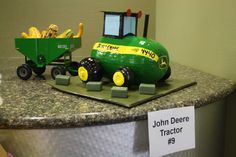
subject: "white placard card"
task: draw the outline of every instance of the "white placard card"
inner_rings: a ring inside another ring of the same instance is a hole
[[[189,149],[191,149],[195,148],[195,117],[194,106],[189,106],[191,107],[186,107],[170,109],[157,111],[148,113],[148,119],[149,141],[149,145],[150,157],[159,157],[168,154]]]

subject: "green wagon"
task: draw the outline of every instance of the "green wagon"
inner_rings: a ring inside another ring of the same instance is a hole
[[[32,75],[32,71],[37,75],[41,75],[45,72],[47,64],[53,66],[51,70],[51,75],[54,80],[56,76],[60,74],[65,75],[67,70],[72,76],[77,76],[78,63],[73,61],[72,60],[72,52],[77,49],[81,47],[81,38],[26,38],[28,39],[22,38],[16,38],[15,41],[15,46],[16,50],[17,50],[25,56],[25,63],[18,67],[17,69],[17,73],[18,77],[24,80],[25,80],[29,79]]]

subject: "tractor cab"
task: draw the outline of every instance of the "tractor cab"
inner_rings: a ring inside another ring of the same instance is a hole
[[[138,18],[140,18],[142,16],[142,12],[140,11],[137,13],[131,13],[131,10],[129,9],[125,12],[104,12],[104,20],[103,35],[104,37],[121,38],[128,36],[137,36],[137,32]]]

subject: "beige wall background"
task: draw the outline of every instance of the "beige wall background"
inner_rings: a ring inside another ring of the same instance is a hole
[[[157,0],[157,12],[156,37],[162,44],[166,46],[169,51],[170,56],[172,60],[201,70],[207,72],[229,79],[236,81],[236,4],[236,0]],[[226,152],[225,157],[234,157],[236,153],[236,98],[236,94],[233,94],[228,101],[227,117]]]
[[[236,66],[236,1],[234,0],[162,0],[157,0],[157,31],[156,36],[158,40],[166,46],[169,51],[172,60],[215,74],[224,77],[235,80],[236,82],[236,70],[233,70]]]
[[[148,0],[148,4],[146,0],[94,0],[90,1],[86,0],[40,0],[36,1],[30,0],[16,0],[12,1],[6,0],[1,0],[0,5],[0,40],[1,44],[0,49],[0,57],[21,57],[23,56],[14,49],[14,38],[20,37],[21,32],[28,31],[29,26],[35,26],[41,30],[46,29],[51,23],[59,25],[59,31],[62,32],[70,27],[74,32],[77,32],[79,22],[84,22],[85,29],[82,41],[82,48],[75,51],[73,56],[89,56],[91,48],[97,39],[102,35],[103,21],[103,13],[99,11],[126,11],[129,7],[133,12],[137,12],[142,9],[143,14],[150,14],[150,18],[149,37],[155,39],[155,16],[156,0]],[[143,31],[144,16],[139,20],[138,32],[141,36]]]

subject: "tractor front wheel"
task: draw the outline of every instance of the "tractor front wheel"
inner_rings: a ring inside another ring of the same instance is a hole
[[[25,64],[22,65],[17,68],[17,74],[20,79],[24,80],[28,80],[32,75],[32,71],[29,65]]]
[[[57,75],[65,75],[66,74],[66,70],[64,66],[60,65],[61,66],[56,66],[51,69],[51,76],[54,80],[55,79]]]
[[[134,75],[132,71],[127,67],[123,67],[125,68],[122,68],[116,71],[113,75],[113,82],[114,82],[116,86],[129,86],[133,84],[134,84]]]

